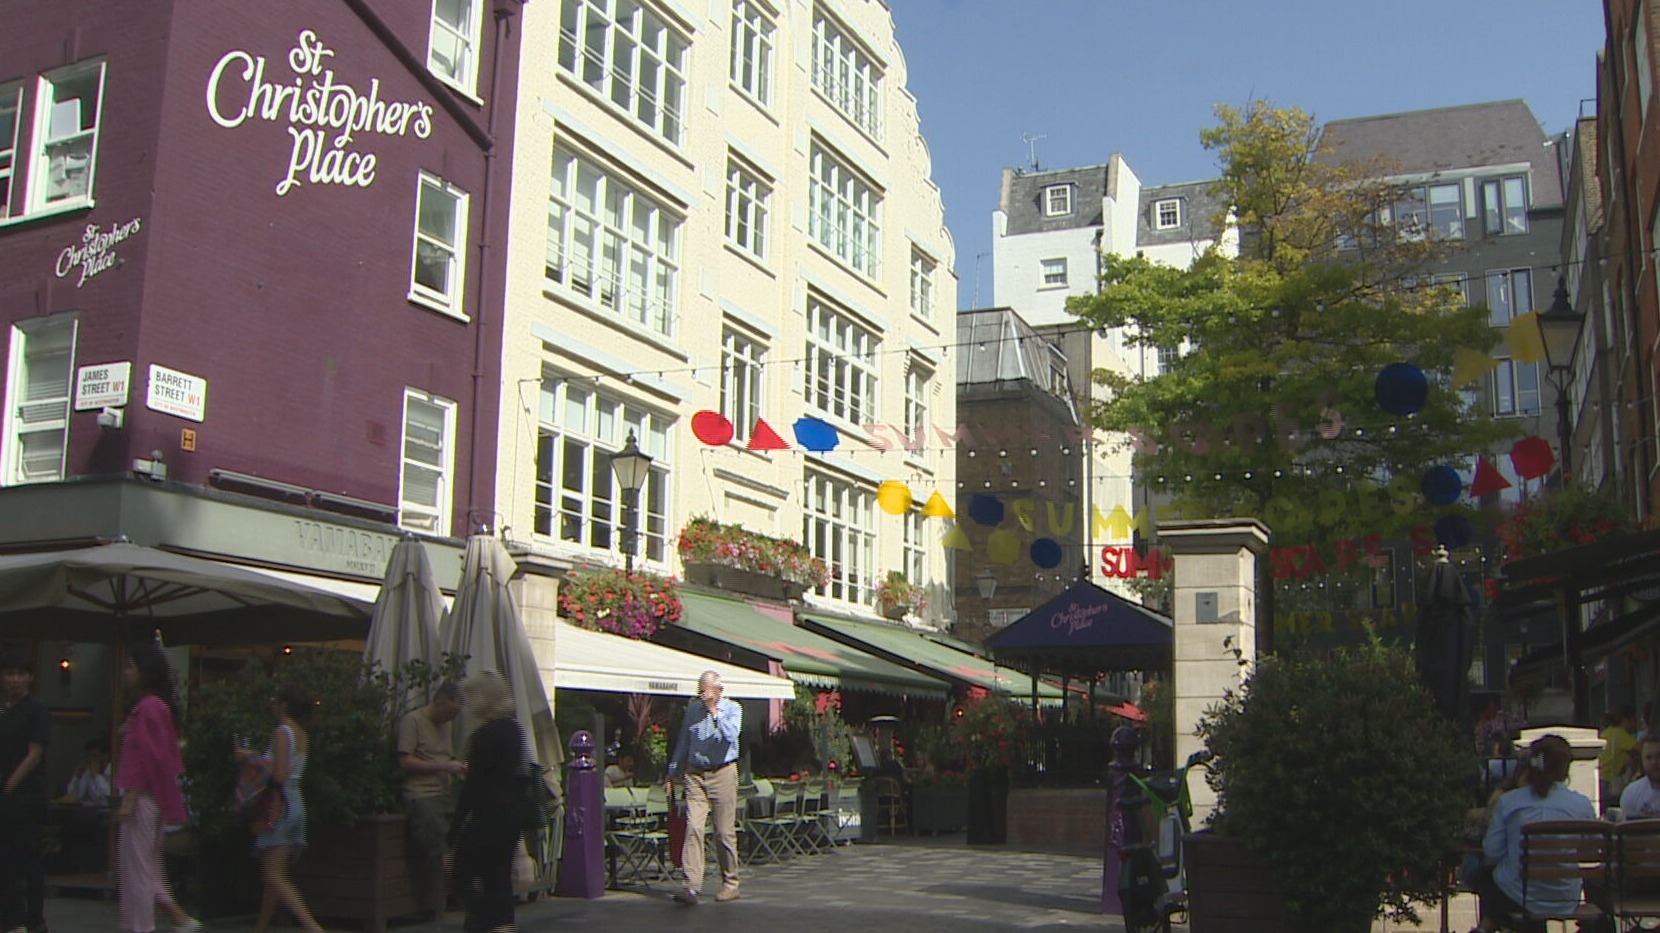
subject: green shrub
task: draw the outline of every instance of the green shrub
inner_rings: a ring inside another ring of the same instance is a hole
[[[1366,931],[1376,916],[1417,920],[1410,902],[1429,903],[1443,895],[1439,870],[1456,843],[1476,772],[1473,752],[1451,722],[1440,715],[1417,680],[1409,652],[1380,644],[1375,638],[1368,644],[1323,656],[1270,657],[1260,662],[1246,684],[1203,715],[1197,731],[1217,757],[1207,780],[1219,795],[1215,829],[1242,842],[1272,870],[1294,922],[1307,933]]]

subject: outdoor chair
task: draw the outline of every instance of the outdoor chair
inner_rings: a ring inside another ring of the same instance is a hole
[[[749,783],[740,785],[737,817],[739,833],[739,853],[741,863],[748,865],[761,860],[767,850],[760,840],[766,829],[755,825],[756,821],[770,816],[773,800],[773,790],[771,782],[765,779],[754,779]]]
[[[1612,916],[1607,896],[1612,889],[1613,824],[1598,820],[1535,821],[1522,827],[1521,861],[1523,928],[1529,927],[1530,921],[1563,921],[1581,921],[1587,925]],[[1581,882],[1584,891],[1580,902],[1573,911],[1559,916],[1534,914],[1528,908],[1528,891],[1530,884],[1545,880],[1561,880],[1576,879]]]
[[[1644,819],[1617,824],[1614,830],[1615,878],[1617,884],[1614,900],[1616,916],[1622,928],[1629,926],[1628,921],[1660,917],[1660,819]]]
[[[800,809],[801,817],[798,835],[801,848],[807,853],[816,854],[835,849],[829,829],[825,823],[826,811],[826,786],[823,780],[807,780],[802,784]]]
[[[798,802],[799,797],[794,786],[784,782],[772,784],[772,807],[768,816],[752,818],[751,823],[759,850],[758,857],[768,861],[780,861],[800,853],[794,840],[799,820]]]
[[[897,778],[885,776],[878,776],[875,784],[878,809],[878,830],[885,830],[888,835],[894,835],[901,831],[909,831],[908,814],[901,785]]]
[[[652,881],[666,875],[665,860],[668,836],[666,830],[667,800],[660,787],[648,789],[628,788],[605,788],[608,820],[607,841],[613,849],[616,860],[616,869],[613,873],[613,887],[621,887],[630,884],[639,884],[649,888]]]

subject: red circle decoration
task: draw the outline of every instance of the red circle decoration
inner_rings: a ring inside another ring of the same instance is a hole
[[[1555,462],[1555,456],[1549,442],[1537,436],[1531,436],[1518,440],[1511,449],[1510,456],[1513,467],[1520,478],[1529,480],[1543,477],[1548,474]]]
[[[704,410],[694,414],[691,420],[691,424],[694,436],[706,445],[715,446],[725,445],[733,439],[735,430],[731,422],[723,415],[716,411]]]

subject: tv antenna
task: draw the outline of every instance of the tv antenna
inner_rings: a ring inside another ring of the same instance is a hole
[[[1022,141],[1028,145],[1029,153],[1029,162],[1030,170],[1034,172],[1040,171],[1040,167],[1036,152],[1036,141],[1046,138],[1046,134],[1031,134],[1023,133],[1021,136]]]

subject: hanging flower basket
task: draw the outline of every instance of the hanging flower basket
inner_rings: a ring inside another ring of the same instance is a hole
[[[558,596],[558,614],[581,627],[639,639],[647,638],[662,626],[676,623],[682,615],[682,604],[672,579],[642,572],[629,573],[609,568],[576,569],[560,584]]]
[[[874,603],[878,611],[887,619],[898,620],[910,614],[920,614],[927,608],[927,598],[924,588],[910,583],[900,571],[890,571],[876,589]]]
[[[743,587],[730,585],[742,579],[729,574],[723,575],[704,568],[724,568],[772,578],[803,588],[823,587],[829,580],[829,572],[823,561],[813,556],[806,547],[791,539],[777,538],[749,531],[738,525],[727,525],[702,517],[692,518],[681,531],[678,548],[690,581],[737,589]]]
[[[1550,490],[1517,503],[1497,532],[1504,551],[1504,561],[1508,562],[1592,543],[1605,537],[1636,531],[1637,527],[1620,504],[1616,494],[1606,491],[1597,491],[1576,484]]]

